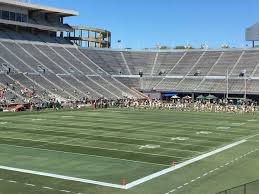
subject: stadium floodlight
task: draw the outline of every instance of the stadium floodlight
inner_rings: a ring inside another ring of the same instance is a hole
[[[247,88],[248,90],[247,86],[247,82],[252,79],[250,78],[252,77],[247,77],[245,74],[244,80],[245,88],[244,95],[244,99],[248,98],[247,97]]]
[[[230,98],[229,97],[229,68],[227,68],[226,75],[226,99]]]
[[[248,77],[247,78],[246,69],[242,70],[239,74],[239,78],[240,77],[244,78],[244,99],[248,98],[247,97],[247,81],[251,79],[252,78]]]

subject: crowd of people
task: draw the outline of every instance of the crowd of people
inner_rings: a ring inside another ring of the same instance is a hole
[[[233,101],[231,100],[198,100],[194,101],[191,99],[174,99],[170,101],[163,101],[159,99],[138,99],[126,98],[113,100],[102,98],[95,100],[91,100],[86,97],[79,100],[75,100],[67,99],[63,101],[54,97],[50,97],[47,91],[44,95],[49,98],[47,100],[43,100],[37,95],[37,91],[33,88],[29,89],[18,88],[21,89],[20,93],[29,101],[25,102],[30,105],[30,110],[40,110],[48,108],[58,110],[66,108],[72,109],[76,109],[84,107],[91,107],[92,109],[113,108],[150,109],[170,110],[181,111],[188,111],[211,112],[230,112],[237,113],[252,112],[256,112],[259,110],[257,107],[257,103],[252,101],[242,100]],[[8,102],[4,96],[8,92],[7,88],[3,88],[0,93],[1,97],[0,103],[0,107],[5,108],[10,104],[10,98]],[[13,91],[17,91],[18,87],[8,84],[7,86],[12,88]],[[15,94],[11,102],[14,103],[16,98],[19,98]]]
[[[204,101],[200,101],[184,100],[179,99],[175,101],[166,102],[158,99],[129,99],[129,98],[114,100],[109,100],[102,98],[94,101],[88,101],[93,109],[104,108],[123,108],[152,109],[169,110],[184,111],[188,111],[211,112],[231,112],[235,113],[256,112],[259,110],[256,102],[244,100],[238,100],[235,102],[231,100]]]

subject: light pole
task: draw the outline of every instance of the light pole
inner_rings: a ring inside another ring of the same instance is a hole
[[[247,93],[247,80],[246,73],[244,77],[245,79],[245,88],[244,99],[246,99]]]
[[[245,88],[244,99],[248,98],[247,97],[247,83],[251,78],[246,76],[245,74]]]
[[[230,98],[229,97],[229,70],[227,67],[226,78],[226,99]]]

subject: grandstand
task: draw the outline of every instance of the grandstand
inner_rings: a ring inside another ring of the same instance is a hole
[[[61,10],[15,1],[1,1],[3,7],[1,11],[2,15],[0,33],[0,69],[2,75],[0,81],[1,85],[6,85],[8,79],[19,82],[15,96],[20,96],[18,87],[34,88],[40,97],[45,92],[45,97],[54,96],[61,100],[72,99],[81,99],[85,96],[89,99],[97,99],[101,97],[109,99],[116,99],[125,97],[142,98],[138,93],[134,92],[131,87],[146,92],[154,91],[158,93],[174,92],[193,95],[203,93],[225,94],[225,93],[241,95],[245,93],[251,95],[250,97],[256,96],[259,92],[257,84],[259,76],[259,49],[228,49],[206,50],[199,49],[191,50],[175,50],[165,51],[161,50],[139,51],[85,48],[79,46],[64,37],[63,32],[71,33],[74,29],[69,25],[63,23],[65,17],[79,15],[74,11]],[[19,13],[11,12],[15,8],[19,8]]]

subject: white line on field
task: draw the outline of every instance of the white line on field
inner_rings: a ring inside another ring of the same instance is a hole
[[[13,183],[17,183],[17,181],[9,180],[7,180],[8,182]]]
[[[59,190],[62,192],[71,193],[71,191],[65,190]]]
[[[171,157],[177,159],[181,159],[181,160],[185,159],[189,159],[183,157],[170,155],[162,154],[164,155],[151,153],[146,152],[142,152],[126,150],[114,149],[101,147],[91,146],[76,145],[74,144],[63,142],[53,141],[50,143],[60,144],[58,145],[74,146],[78,146],[84,148],[96,148],[101,150],[118,151],[130,153],[143,154],[157,156]],[[22,138],[15,138],[7,136],[6,138],[17,140],[27,140],[35,142],[48,143],[48,141],[44,140],[43,142],[44,138],[41,138],[41,140],[37,140]],[[51,135],[46,135],[49,136]],[[89,154],[84,154],[87,155]],[[121,158],[116,158],[119,159]],[[53,137],[52,135],[51,137]]]
[[[4,144],[0,144],[0,145],[4,145],[9,147],[13,147],[22,148],[38,150],[54,152],[58,153],[62,153],[74,155],[89,156],[101,158],[105,158],[113,160],[119,160],[132,162],[137,163],[141,163],[155,165],[168,167],[169,165],[155,163],[139,161],[132,160],[126,159],[115,158],[106,156],[101,156],[88,154],[84,154],[71,152],[67,152],[63,151],[53,150],[42,148],[27,147],[23,146],[12,145]]]
[[[18,172],[22,172],[22,173],[38,175],[42,176],[55,178],[59,179],[72,181],[84,183],[92,184],[109,187],[117,188],[121,189],[125,189],[125,186],[120,185],[116,184],[114,184],[102,182],[91,180],[79,178],[67,176],[55,174],[42,172],[29,170],[25,169],[16,168],[4,166],[0,166],[0,170],[1,169]],[[26,185],[31,186],[36,186],[31,184],[26,184]]]
[[[26,183],[25,184],[25,185],[35,187],[37,185]]]
[[[67,176],[55,174],[36,171],[29,170],[10,167],[4,166],[0,166],[0,169],[3,169],[12,171],[21,172],[29,174],[33,174],[43,176],[56,178],[66,180],[85,183],[98,185],[108,187],[123,189],[129,189],[146,182],[166,174],[174,171],[181,168],[211,156],[236,146],[243,143],[247,141],[248,138],[236,142],[228,145],[227,145],[221,148],[215,150],[208,153],[203,154],[199,156],[186,161],[166,169],[160,171],[142,178],[132,182],[126,185],[122,185],[103,182],[85,179]],[[202,177],[198,177],[195,179],[199,179]]]
[[[114,137],[118,138],[118,137],[123,139],[132,140],[148,141],[153,142],[165,143],[166,142],[164,141],[155,140],[147,139],[143,139],[131,137],[122,136],[104,135],[91,135],[94,136],[109,137],[114,138]],[[166,143],[172,144],[185,145],[195,146],[204,147],[209,147],[211,146],[200,145],[195,143],[191,144],[180,142],[171,142],[169,137],[168,140]],[[59,127],[52,126],[55,127],[55,130],[45,129],[34,129],[32,130],[39,131],[44,131],[57,132],[57,128],[61,128]],[[121,134],[120,133],[122,132],[117,132],[115,131],[111,132],[104,130],[98,130],[99,131],[106,132],[108,132],[104,134],[117,133]],[[88,135],[90,134],[84,133],[76,133],[79,135]],[[62,130],[58,130],[58,132],[67,132],[63,130]],[[20,129],[20,128],[13,126],[12,127],[16,129]],[[96,130],[95,130],[87,129],[90,131],[96,131]],[[45,136],[49,136],[56,137],[52,135],[47,135]],[[155,136],[149,135],[150,136],[154,137]],[[40,126],[38,125],[33,125],[36,126]],[[187,150],[185,151],[189,151],[191,150]],[[30,126],[32,126],[31,124]],[[72,126],[71,128],[73,128]],[[78,129],[77,127],[76,129]],[[134,129],[136,129],[135,127]],[[80,129],[79,131],[81,131]]]
[[[143,183],[158,177],[181,168],[188,165],[206,158],[221,152],[236,146],[243,143],[247,141],[248,140],[242,140],[237,142],[236,142],[223,147],[215,150],[208,153],[206,153],[194,158],[181,163],[171,167],[158,172],[142,178],[132,182],[126,185],[126,189],[129,189]]]
[[[54,190],[62,192],[71,193],[72,193],[72,191],[66,190],[61,190],[55,189],[51,187],[45,186],[37,186],[33,184],[28,183],[24,183],[13,180],[4,179],[0,178],[0,181],[5,181],[10,183],[14,183],[14,184],[18,183],[23,185],[32,187],[36,187],[49,190]],[[82,193],[76,193],[79,194],[84,194]]]
[[[53,190],[53,188],[45,186],[41,187],[45,189]]]
[[[208,171],[210,172],[205,173],[201,176],[197,177],[196,179],[192,179],[191,181],[186,183],[182,186],[179,186],[172,190],[164,194],[168,194],[170,193],[178,190],[194,182],[202,177],[203,177],[209,174],[210,173],[214,172],[215,171],[220,169],[218,168],[221,168],[226,167],[222,165],[223,166],[218,167],[213,170]],[[239,160],[235,160],[238,159],[238,157],[236,158],[230,162],[229,162],[225,164],[227,166],[228,165],[232,162],[233,163]],[[258,150],[259,149],[256,149],[252,151],[246,153],[246,155],[248,155]]]
[[[163,175],[176,170],[183,167],[213,155],[240,144],[246,142],[246,140],[242,140],[234,143],[218,149],[208,153],[204,154],[174,166],[163,170],[158,172],[142,178],[132,182],[126,185],[121,185],[103,182],[85,179],[67,176],[49,173],[42,172],[29,170],[16,168],[4,166],[0,166],[0,169],[3,169],[13,171],[21,172],[31,174],[56,178],[65,180],[69,180],[79,182],[85,183],[94,184],[102,186],[117,188],[124,189],[129,189],[143,183]]]

